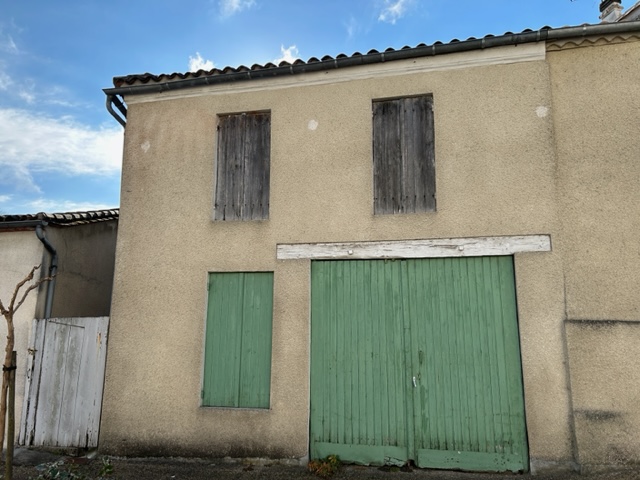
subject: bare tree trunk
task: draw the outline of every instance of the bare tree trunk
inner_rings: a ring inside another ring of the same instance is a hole
[[[14,337],[13,314],[10,318],[6,318],[8,334],[3,367],[2,386],[0,396],[0,446],[4,446],[6,421],[7,403],[7,397],[9,386],[10,375],[12,367],[12,357],[15,341]],[[10,443],[14,439],[7,439]]]

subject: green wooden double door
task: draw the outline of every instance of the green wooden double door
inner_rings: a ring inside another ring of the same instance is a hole
[[[311,389],[310,454],[313,459],[335,454],[345,461],[367,464],[401,464],[409,460],[424,468],[500,471],[527,471],[528,459],[514,279],[513,257],[490,257],[390,260],[312,261],[311,290]]]

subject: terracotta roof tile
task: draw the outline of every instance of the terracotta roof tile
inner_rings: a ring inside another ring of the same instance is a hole
[[[182,80],[204,76],[226,75],[251,71],[255,71],[276,68],[292,65],[301,65],[322,62],[329,62],[340,59],[359,57],[364,56],[359,52],[355,52],[349,56],[345,53],[341,53],[334,57],[329,55],[325,55],[320,58],[316,57],[309,58],[306,62],[301,59],[296,59],[292,64],[284,61],[277,65],[271,62],[264,64],[254,64],[249,68],[243,65],[236,67],[226,66],[221,69],[217,68],[209,70],[199,70],[195,72],[187,72],[181,73],[177,72],[166,74],[154,74],[148,73],[127,75],[114,77],[113,82],[115,87],[119,87],[143,84],[153,82],[157,83],[178,80]],[[406,45],[398,49],[390,47],[384,50],[384,53],[389,53],[397,51],[403,51],[427,47],[430,46],[424,43],[421,43],[413,47]],[[365,55],[376,55],[381,52],[375,49],[371,49]],[[446,43],[459,43],[463,41],[455,38]],[[446,42],[438,41],[430,45],[444,45]],[[474,37],[469,37],[466,41],[479,40]],[[489,34],[482,38],[492,38],[496,36]],[[532,29],[527,29],[520,33],[532,32]],[[551,29],[551,27],[545,26],[540,30]],[[511,32],[507,32],[503,35],[515,35]]]
[[[178,88],[257,78],[263,78],[285,74],[317,71],[325,66],[329,69],[376,63],[386,61],[450,53],[454,51],[462,51],[489,48],[493,46],[514,45],[533,42],[544,41],[548,38],[559,38],[563,35],[569,36],[601,34],[602,29],[607,29],[607,33],[614,31],[639,31],[640,22],[630,22],[625,26],[587,24],[555,28],[545,26],[537,30],[528,28],[518,33],[508,31],[501,35],[488,34],[480,38],[470,37],[465,40],[454,38],[448,42],[437,41],[429,45],[421,43],[414,47],[404,46],[398,49],[388,48],[381,52],[375,49],[369,50],[365,55],[358,51],[350,55],[340,53],[334,57],[327,55],[320,57],[312,57],[307,60],[296,59],[293,63],[281,62],[278,66],[271,62],[264,64],[254,64],[249,68],[243,65],[237,67],[227,66],[221,69],[201,70],[194,72],[159,74],[144,73],[113,77],[114,88],[104,90],[107,95],[142,93],[153,91],[158,92]],[[180,84],[174,86],[170,83],[183,80]],[[211,81],[203,81],[202,77],[211,77]],[[144,88],[140,88],[146,84],[151,84]]]
[[[52,225],[63,226],[72,226],[93,223],[103,222],[113,220],[118,220],[119,216],[119,209],[111,209],[109,210],[102,210],[56,213],[48,213],[42,212],[34,214],[26,214],[0,215],[0,225],[5,222],[36,221],[43,221]]]

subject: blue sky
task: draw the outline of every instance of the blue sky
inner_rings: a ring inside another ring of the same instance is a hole
[[[0,214],[72,211],[118,207],[123,129],[107,112],[102,88],[111,87],[113,76],[148,72],[158,74],[277,61],[379,50],[490,34],[597,22],[599,0],[214,0],[150,1],[146,0],[0,0]]]

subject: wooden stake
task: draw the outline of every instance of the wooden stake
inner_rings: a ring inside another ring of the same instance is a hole
[[[15,441],[15,376],[17,361],[17,354],[15,350],[12,352],[11,369],[9,372],[8,405],[7,445],[5,464],[5,480],[12,480],[13,470],[14,443]]]

